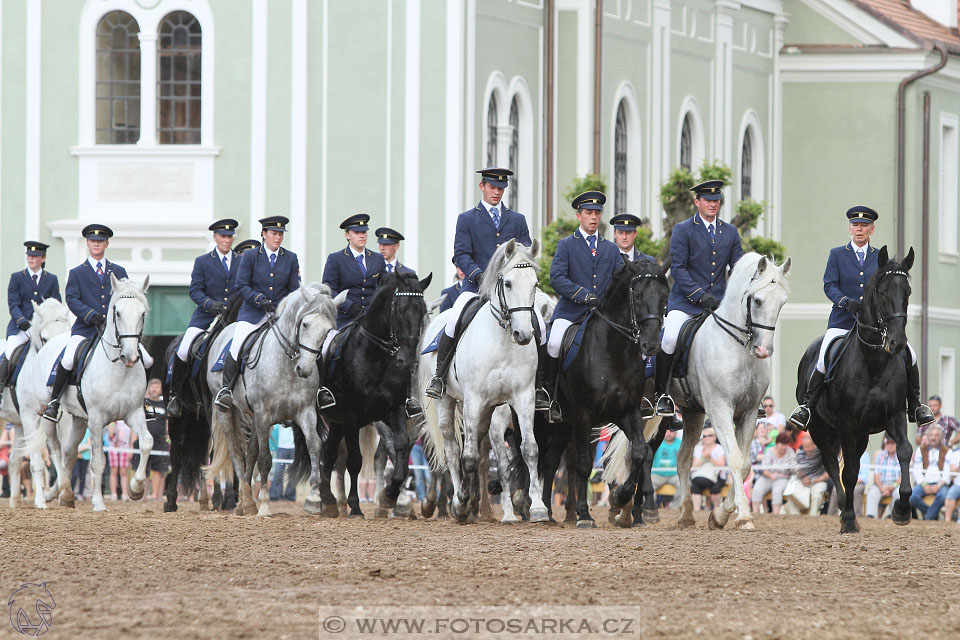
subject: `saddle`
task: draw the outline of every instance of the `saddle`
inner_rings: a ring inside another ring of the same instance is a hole
[[[200,373],[207,352],[214,339],[219,336],[219,331],[213,332],[209,331],[202,334],[202,338],[194,341],[189,351],[188,357],[188,361],[191,365],[190,379],[196,379]],[[165,382],[168,386],[172,381],[174,359],[171,357],[165,376]]]
[[[703,313],[685,321],[682,326],[678,335],[677,346],[674,356],[671,378],[677,380],[683,394],[685,405],[700,412],[704,411],[703,407],[697,402],[689,386],[687,379],[687,373],[692,343],[696,334],[705,321],[711,314]],[[656,356],[652,356],[646,360],[645,374],[649,377],[654,376],[655,370]]]
[[[7,386],[10,390],[10,394],[16,410],[19,414],[20,409],[16,389],[16,383],[21,369],[25,361],[30,346],[30,342],[26,342],[15,348],[7,365],[10,368],[11,372],[7,380]],[[0,388],[0,393],[2,393],[2,388]]]
[[[357,321],[353,321],[348,324],[334,336],[328,348],[326,357],[318,356],[318,360],[325,364],[328,377],[332,377],[338,366],[342,352],[342,349],[348,337],[355,333],[359,325]]]
[[[582,319],[572,324],[566,330],[561,342],[561,371],[566,372],[575,361],[579,353],[586,327],[595,314],[592,308]]]
[[[77,398],[80,405],[86,411],[85,402],[83,398],[81,380],[89,361],[89,356],[101,338],[96,339],[86,338],[77,345],[75,353],[73,374],[66,384],[76,385]],[[51,369],[47,382],[47,386],[52,386],[62,359],[66,351],[66,346],[56,359]]]
[[[466,303],[456,325],[454,335],[454,350],[464,332],[476,316],[485,301],[477,295]],[[442,328],[431,342],[421,353],[423,355],[437,350],[437,346],[441,335],[444,329]]]
[[[259,354],[248,363],[248,357],[256,342],[270,327],[270,323],[266,322],[248,335],[241,346],[239,353],[240,357],[237,363],[238,367],[238,372],[242,375],[248,366],[251,368],[255,367]],[[222,371],[226,357],[230,350],[233,339],[231,338],[223,347],[217,359],[211,368],[211,372]]]
[[[825,375],[825,383],[829,384],[834,378],[837,366],[851,341],[855,330],[851,330],[845,336],[833,338],[827,348],[824,360],[826,374]]]

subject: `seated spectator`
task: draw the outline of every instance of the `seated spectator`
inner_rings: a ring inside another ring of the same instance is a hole
[[[940,511],[944,504],[949,488],[943,481],[943,469],[946,455],[941,427],[932,423],[926,430],[921,445],[920,457],[921,467],[914,466],[915,485],[910,500],[910,505],[919,511],[922,515],[924,520],[934,520],[938,519]],[[927,495],[935,495],[934,502],[928,506],[922,499]]]
[[[122,490],[122,501],[129,501],[129,479],[128,472],[130,463],[131,429],[124,421],[119,420],[109,424],[106,433],[109,440],[110,450],[108,454],[110,469],[110,500],[114,501],[118,500],[118,481]]]
[[[830,478],[823,464],[820,453],[809,434],[804,433],[801,439],[801,446],[797,454],[797,469],[790,479],[789,483],[797,483],[806,489],[789,496],[789,500],[783,505],[783,513],[793,515],[819,515],[824,495],[828,492]],[[862,501],[862,489],[860,495]]]
[[[702,433],[701,440],[694,449],[691,471],[691,498],[693,502],[694,510],[702,510],[701,502],[704,492],[709,491],[712,505],[715,509],[721,502],[721,492],[726,482],[726,477],[722,470],[726,465],[725,456],[712,427],[705,427]]]
[[[654,456],[651,475],[654,491],[658,490],[668,483],[679,490],[679,480],[677,470],[677,455],[682,441],[678,439],[675,431],[666,430],[663,441],[658,448]]]
[[[277,461],[274,465],[272,482],[269,486],[269,496],[271,501],[278,501],[282,500],[291,501],[296,501],[296,482],[291,478],[285,478],[285,472],[291,463]],[[280,423],[279,427],[276,460],[293,460],[295,449],[293,427]]]
[[[891,502],[887,507],[886,514],[890,515],[893,502],[897,499],[901,475],[901,467],[897,457],[895,441],[888,436],[884,436],[883,447],[875,456],[873,477],[867,492],[866,507],[865,513],[867,518],[879,518],[879,508],[881,500],[886,497],[891,497]]]
[[[783,492],[796,465],[797,459],[796,453],[790,448],[791,438],[787,433],[783,432],[778,434],[774,447],[766,451],[761,462],[762,470],[758,476],[753,492],[752,498],[753,512],[761,513],[761,505],[766,494],[772,491],[772,503],[773,513],[779,514],[783,503]]]
[[[949,476],[946,480],[949,486],[945,501],[945,518],[948,522],[952,521],[960,494],[960,448],[949,451],[946,455],[945,470],[949,470]]]
[[[764,444],[765,450],[773,448],[776,438],[786,425],[787,421],[784,415],[776,411],[775,403],[771,396],[766,396],[762,402],[762,407],[767,416],[758,420],[758,424],[762,424],[766,425],[766,439]]]
[[[942,413],[942,401],[939,396],[933,395],[928,399],[928,404],[936,420],[936,424],[940,426],[943,430],[944,441],[949,449],[954,447],[960,444],[960,424],[955,417],[947,415]]]
[[[84,436],[78,447],[78,453],[71,480],[72,482],[72,489],[77,499],[83,500],[86,488],[86,478],[90,463],[91,452],[90,437],[90,430],[86,429]]]
[[[761,464],[763,455],[769,440],[768,433],[768,424],[762,421],[758,421],[755,430],[753,439],[751,442],[749,454],[751,465],[756,466]]]

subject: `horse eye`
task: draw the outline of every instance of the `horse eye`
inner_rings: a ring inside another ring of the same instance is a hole
[[[508,281],[506,282],[505,283],[505,288],[510,289],[508,288],[512,288],[512,283]]]
[[[762,306],[762,301],[758,299],[754,299],[754,304],[757,308],[758,307]]]

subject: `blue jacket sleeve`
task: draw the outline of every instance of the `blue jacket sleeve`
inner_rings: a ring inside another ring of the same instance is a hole
[[[454,262],[466,275],[466,279],[475,284],[479,284],[480,278],[482,271],[473,259],[473,248],[468,226],[469,222],[467,216],[461,214],[458,218],[455,237],[454,248]]]
[[[237,275],[237,288],[238,292],[244,301],[248,302],[258,308],[265,299],[263,295],[252,288],[252,280],[253,268],[256,260],[252,258],[249,260],[242,260]]]
[[[89,320],[96,312],[82,301],[78,278],[68,276],[67,284],[65,290],[66,303],[71,312],[84,324],[90,324]]]
[[[335,254],[330,254],[327,259],[325,264],[321,281],[329,287],[331,291],[331,296],[334,297],[340,293],[340,281],[338,264],[335,258]],[[345,299],[339,309],[342,312],[349,314],[353,305],[349,299]]]
[[[570,243],[561,241],[558,245],[550,269],[550,282],[555,291],[562,297],[579,304],[583,304],[584,300],[589,292],[581,286],[569,279],[569,251]]]
[[[62,300],[59,285],[59,281],[56,275],[50,274],[53,279],[53,287],[50,297],[62,302]]]
[[[300,274],[300,270],[298,257],[294,255],[293,261],[288,280],[287,286],[288,292],[295,292],[299,287],[301,279]]]
[[[193,302],[205,312],[209,312],[208,305],[212,301],[205,293],[205,277],[201,262],[202,256],[195,259],[194,265],[192,270],[189,291],[189,295]]]
[[[827,298],[834,304],[838,306],[847,298],[843,293],[839,287],[839,268],[837,252],[831,251],[829,255],[823,278],[823,288]]]
[[[123,267],[112,263],[112,270],[117,278],[121,280],[124,279],[128,279],[129,277],[127,273]]]
[[[22,301],[19,292],[19,287],[16,282],[16,273],[11,275],[8,287],[8,301],[9,313],[15,324],[19,323],[21,319],[25,317],[20,305]]]
[[[732,248],[731,257],[728,263],[729,268],[732,270],[734,266],[740,259],[744,255],[741,238],[738,231],[735,226],[731,224],[730,226],[733,230],[736,239],[736,243]]]
[[[681,294],[696,305],[704,294],[701,287],[696,285],[688,270],[688,263],[690,255],[689,235],[681,228],[679,233],[674,233],[671,238],[670,251],[672,260],[670,269],[677,287]]]
[[[518,241],[522,244],[526,246],[532,246],[532,241],[530,237],[529,232],[528,226],[525,217],[521,214],[517,214],[520,219],[520,223],[522,228],[520,233],[518,236]]]

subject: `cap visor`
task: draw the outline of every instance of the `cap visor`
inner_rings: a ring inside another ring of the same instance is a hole
[[[704,200],[714,201],[722,199],[723,195],[722,193],[716,193],[714,194],[705,194],[698,196]]]
[[[484,181],[493,186],[499,188],[504,189],[508,187],[509,183],[508,181],[495,180],[488,178],[484,178]]]

